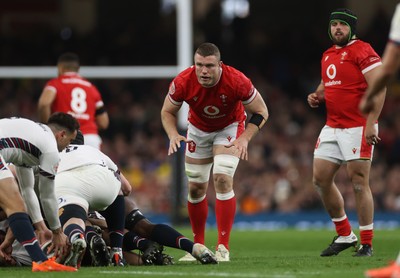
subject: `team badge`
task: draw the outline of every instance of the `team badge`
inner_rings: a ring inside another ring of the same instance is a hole
[[[188,151],[192,153],[196,151],[196,143],[194,141],[190,141],[188,144]]]

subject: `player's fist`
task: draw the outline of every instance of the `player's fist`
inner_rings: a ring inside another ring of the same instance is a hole
[[[310,107],[314,108],[319,107],[320,102],[320,98],[316,92],[309,94],[307,98],[307,101],[310,106]]]

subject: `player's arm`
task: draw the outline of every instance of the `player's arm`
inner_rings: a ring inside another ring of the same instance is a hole
[[[107,111],[104,110],[104,108],[101,109],[96,111],[96,119],[95,117],[96,124],[99,130],[104,130],[108,128],[109,124],[109,117]]]
[[[307,100],[308,104],[309,102],[310,107],[315,108],[319,107],[319,103],[320,105],[324,100],[324,95],[325,89],[324,84],[322,79],[321,81],[316,90],[316,91],[308,95]]]
[[[264,101],[259,92],[256,92],[256,95],[252,101],[244,105],[246,111],[250,113],[250,118],[243,133],[235,140],[230,144],[224,147],[230,148],[232,147],[236,148],[235,154],[241,159],[246,160],[248,159],[248,144],[254,136],[263,126],[268,119],[269,115],[267,107]]]
[[[38,111],[39,121],[46,124],[51,114],[51,106],[54,101],[56,96],[56,92],[54,90],[47,88],[45,88],[42,93],[39,99],[38,104]]]
[[[13,166],[15,167],[15,171],[19,185],[20,185],[21,195],[23,198],[29,215],[33,223],[34,224],[43,221],[43,219],[40,208],[40,204],[37,196],[34,189],[34,183],[35,185],[33,169],[31,168],[17,166]]]
[[[360,108],[362,113],[368,114],[373,110],[378,108],[379,99],[374,99],[380,94],[386,92],[384,89],[386,85],[393,76],[398,69],[400,65],[400,46],[393,42],[389,41],[386,46],[383,56],[382,61],[383,64],[378,68],[376,73],[369,83],[367,79],[368,84],[368,88],[360,103]]]
[[[131,192],[132,191],[132,187],[130,183],[125,176],[121,173],[120,172],[121,182],[121,190],[124,196],[128,196]]]
[[[54,181],[54,177],[47,177],[51,174],[46,173],[46,174],[41,173],[39,176],[39,187],[40,201],[42,205],[45,216],[50,228],[53,232],[61,228],[61,224],[58,217],[58,206],[56,197],[54,189],[55,187]]]
[[[161,118],[162,124],[167,135],[170,141],[170,147],[169,145],[168,155],[176,152],[181,145],[180,142],[185,141],[186,143],[186,138],[179,134],[177,127],[177,118],[178,112],[181,106],[173,104],[167,95],[164,101],[163,106],[161,110]]]
[[[381,140],[378,135],[378,131],[375,127],[375,123],[376,123],[379,117],[384,104],[386,93],[386,87],[383,87],[378,93],[375,97],[374,102],[374,108],[368,113],[367,117],[365,130],[364,135],[367,143],[372,145],[377,143]],[[371,84],[378,74],[380,70],[380,66],[369,71],[364,74],[364,76],[368,84]]]
[[[261,129],[268,119],[269,115],[268,109],[262,97],[258,91],[257,94],[253,101],[245,105],[245,109],[250,113],[250,118],[247,125],[246,126],[245,130],[241,136],[245,137],[249,142],[257,132]]]

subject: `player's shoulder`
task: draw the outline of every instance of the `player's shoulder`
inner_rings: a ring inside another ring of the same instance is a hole
[[[175,77],[173,82],[175,87],[179,87],[180,86],[184,87],[188,84],[192,83],[192,82],[197,80],[197,78],[195,72],[195,68],[196,67],[192,66],[182,71]]]
[[[234,67],[228,65],[222,64],[222,82],[227,83],[231,83],[232,85],[236,85],[238,86],[244,83],[247,84],[250,80],[242,71]]]

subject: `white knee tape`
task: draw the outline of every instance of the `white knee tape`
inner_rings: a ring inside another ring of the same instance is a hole
[[[235,156],[231,155],[221,154],[220,155],[216,155],[214,158],[214,164],[213,173],[216,174],[224,174],[233,177],[239,162],[239,158]]]
[[[213,163],[205,164],[201,165],[185,163],[185,171],[188,178],[188,181],[193,182],[200,183],[204,183],[209,181],[210,172],[212,167]]]

